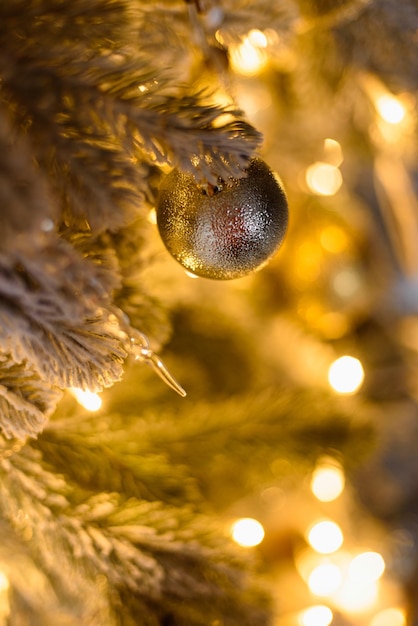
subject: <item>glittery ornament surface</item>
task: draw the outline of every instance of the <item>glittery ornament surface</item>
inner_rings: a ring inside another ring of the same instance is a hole
[[[157,223],[162,240],[173,257],[189,271],[198,276],[214,279],[231,279],[243,276],[265,265],[281,245],[287,228],[288,214],[286,195],[280,183],[266,164],[261,159],[252,159],[244,177],[239,179],[228,179],[213,195],[209,195],[195,182],[194,178],[175,169],[167,177],[161,186],[157,211]]]

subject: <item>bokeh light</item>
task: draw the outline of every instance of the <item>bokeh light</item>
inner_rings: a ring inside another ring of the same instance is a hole
[[[156,211],[153,207],[149,212],[147,216],[147,218],[148,222],[154,225],[158,224],[157,223],[157,216]]]
[[[265,533],[262,524],[253,518],[241,518],[234,522],[231,528],[231,534],[234,541],[239,545],[243,547],[253,547],[259,544],[263,541]]]
[[[361,581],[357,581],[350,579],[348,579],[333,597],[333,603],[340,609],[349,613],[362,613],[370,611],[376,604],[378,597],[378,587],[376,583],[365,584]]]
[[[257,29],[252,29],[248,34],[247,38],[249,42],[252,46],[260,48],[266,48],[268,44],[268,41],[266,35],[261,31]]]
[[[316,195],[331,196],[336,194],[341,187],[343,180],[340,170],[335,166],[328,163],[320,162],[316,162],[309,166],[306,171],[305,177],[306,183],[310,191]]]
[[[398,98],[390,94],[380,94],[376,100],[376,107],[379,114],[385,121],[391,124],[399,124],[404,118],[406,114],[406,111],[403,105]]]
[[[348,300],[352,299],[361,288],[362,284],[360,275],[357,269],[353,267],[347,267],[342,269],[336,273],[332,281],[332,286],[335,293],[341,298]]]
[[[341,228],[334,225],[330,225],[325,227],[322,231],[320,235],[320,241],[321,245],[326,251],[331,253],[338,254],[344,251],[348,246],[348,238],[346,232]]]
[[[72,387],[74,388],[70,388],[70,391],[80,405],[84,407],[87,411],[93,412],[97,411],[101,408],[102,404],[102,400],[98,394],[88,391]]]
[[[5,573],[1,570],[0,571],[0,592],[4,592],[4,591],[8,590],[9,586],[9,580]]]
[[[298,619],[299,626],[329,626],[333,619],[333,613],[331,609],[327,606],[323,605],[316,605],[306,609],[299,614]]]
[[[373,582],[379,579],[383,574],[385,570],[385,562],[383,558],[378,552],[368,551],[355,556],[349,566],[349,576],[354,580],[365,583]]]
[[[342,574],[340,568],[336,565],[332,563],[320,563],[311,573],[308,579],[308,586],[311,592],[315,595],[323,597],[328,597],[335,593],[342,583]]]
[[[324,157],[326,162],[336,167],[339,167],[343,161],[343,154],[341,146],[338,141],[327,137],[324,141]]]
[[[370,626],[406,626],[406,618],[405,613],[402,609],[396,608],[388,608],[381,611],[374,616],[370,622]]]
[[[257,41],[262,33],[259,31],[250,31],[250,34],[239,45],[230,47],[230,63],[232,68],[236,73],[247,76],[257,75],[265,66],[267,64],[268,58],[264,45],[260,46]]]
[[[317,464],[317,465],[313,472],[311,480],[311,491],[320,502],[330,502],[338,498],[344,490],[345,484],[345,476],[342,467],[337,462],[327,461],[325,460]]]
[[[322,554],[330,554],[338,550],[342,546],[344,538],[341,529],[338,524],[330,520],[324,520],[316,523],[308,530],[307,537],[309,543],[314,550]]]
[[[333,390],[342,394],[351,394],[356,392],[362,385],[364,378],[364,371],[361,362],[356,358],[349,356],[342,356],[334,361],[331,365],[328,372],[328,381]]]

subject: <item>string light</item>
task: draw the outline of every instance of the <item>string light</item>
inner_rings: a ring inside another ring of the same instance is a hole
[[[338,524],[330,520],[324,520],[314,524],[308,531],[307,536],[308,542],[314,550],[322,554],[330,554],[338,550],[343,543],[344,538],[341,529]]]
[[[369,551],[360,554],[355,557],[350,564],[349,569],[349,576],[354,580],[364,583],[374,582],[382,576],[385,570],[385,562],[382,556],[376,552]]]
[[[341,173],[338,168],[331,164],[323,162],[315,162],[307,168],[305,176],[306,183],[311,192],[317,195],[328,196],[335,195],[341,187],[343,181]]]
[[[323,605],[317,605],[310,607],[299,614],[298,618],[298,622],[300,626],[329,626],[333,619],[333,613],[331,609],[327,606]]]
[[[406,626],[406,619],[404,611],[398,608],[388,608],[376,614],[372,619],[369,626]]]
[[[87,410],[93,412],[97,411],[101,408],[102,404],[102,400],[98,394],[88,391],[72,387],[74,388],[70,388],[70,391],[80,405],[84,407]]]
[[[356,358],[349,356],[342,356],[333,362],[330,367],[328,373],[328,381],[331,387],[337,392],[343,394],[351,394],[356,392],[362,385],[364,378],[364,371],[361,362]]]
[[[263,541],[265,533],[262,524],[253,518],[242,518],[234,522],[231,529],[231,534],[234,541],[239,545],[243,547],[253,547],[259,544]]]
[[[342,467],[336,462],[324,460],[319,462],[312,475],[311,482],[311,491],[320,502],[330,502],[338,498],[344,490],[345,484],[345,476]]]

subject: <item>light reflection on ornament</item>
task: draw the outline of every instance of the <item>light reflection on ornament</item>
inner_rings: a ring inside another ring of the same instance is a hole
[[[342,574],[340,569],[336,564],[326,562],[328,563],[322,563],[313,570],[309,576],[308,581],[308,586],[311,592],[315,595],[323,597],[330,597],[335,593],[342,583]]]
[[[362,385],[364,378],[364,371],[361,362],[356,358],[349,356],[342,356],[334,361],[331,365],[328,372],[328,381],[333,390],[342,394],[351,394],[356,392]]]
[[[195,279],[200,278],[195,274],[194,274],[191,272],[187,270],[185,270],[185,274],[190,278]]]
[[[309,543],[314,550],[322,554],[330,554],[337,551],[342,546],[344,539],[342,531],[338,524],[330,520],[322,520],[311,526],[307,533],[307,538]]]
[[[306,609],[299,614],[298,618],[298,622],[300,626],[329,626],[333,619],[333,613],[331,609],[327,606],[323,605],[316,605]]]
[[[305,179],[310,191],[317,195],[330,196],[334,195],[338,192],[342,185],[343,180],[340,170],[336,167],[328,163],[320,162],[315,162],[306,169]]]
[[[73,387],[68,389],[75,398],[79,404],[89,411],[92,412],[98,411],[102,405],[102,400],[98,394],[88,391]]]
[[[336,461],[324,459],[319,461],[312,475],[311,482],[311,491],[320,502],[330,502],[338,498],[344,490],[345,484],[345,476],[342,467]]]
[[[349,577],[358,582],[367,583],[376,581],[382,576],[385,570],[385,562],[383,558],[378,552],[368,551],[355,556],[349,566]]]
[[[381,611],[374,616],[370,622],[370,626],[406,626],[406,620],[405,613],[402,609],[396,608],[388,608]]]
[[[234,522],[231,528],[231,534],[234,541],[239,545],[243,547],[253,547],[259,544],[263,541],[265,533],[262,524],[253,518],[241,518]]]
[[[398,98],[388,93],[378,95],[375,102],[376,108],[380,116],[387,122],[391,124],[398,124],[402,122],[406,115],[406,111],[403,105]]]

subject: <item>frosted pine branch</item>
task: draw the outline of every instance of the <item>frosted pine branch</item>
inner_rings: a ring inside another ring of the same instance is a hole
[[[0,428],[6,437],[22,439],[28,436],[35,436],[43,429],[48,418],[55,408],[61,396],[61,392],[57,389],[52,388],[34,371],[28,366],[27,362],[15,363],[9,355],[0,355]]]
[[[33,556],[46,574],[55,589],[63,591],[68,603],[75,601],[81,615],[87,602],[86,593],[75,584],[86,578],[88,590],[100,576],[105,576],[115,608],[128,596],[123,612],[133,614],[138,625],[161,624],[164,614],[172,613],[178,623],[198,626],[202,607],[210,620],[228,616],[230,626],[261,625],[267,624],[266,611],[252,604],[253,589],[241,572],[242,564],[234,549],[226,544],[220,532],[207,518],[198,516],[186,507],[170,507],[161,503],[127,499],[121,494],[100,493],[90,497],[78,488],[47,470],[39,454],[27,447],[17,455],[0,463],[0,507],[6,519],[20,532],[30,532],[36,552]],[[25,516],[20,515],[23,507]]]
[[[85,261],[66,243],[57,241],[50,246],[39,250],[37,254],[21,253],[0,258],[0,341],[5,350],[9,351],[17,364],[25,360],[49,385],[63,387],[75,386],[97,390],[121,379],[123,359],[127,356],[122,344],[125,339],[114,316],[105,307],[107,301],[101,285],[95,278],[94,265]]]

